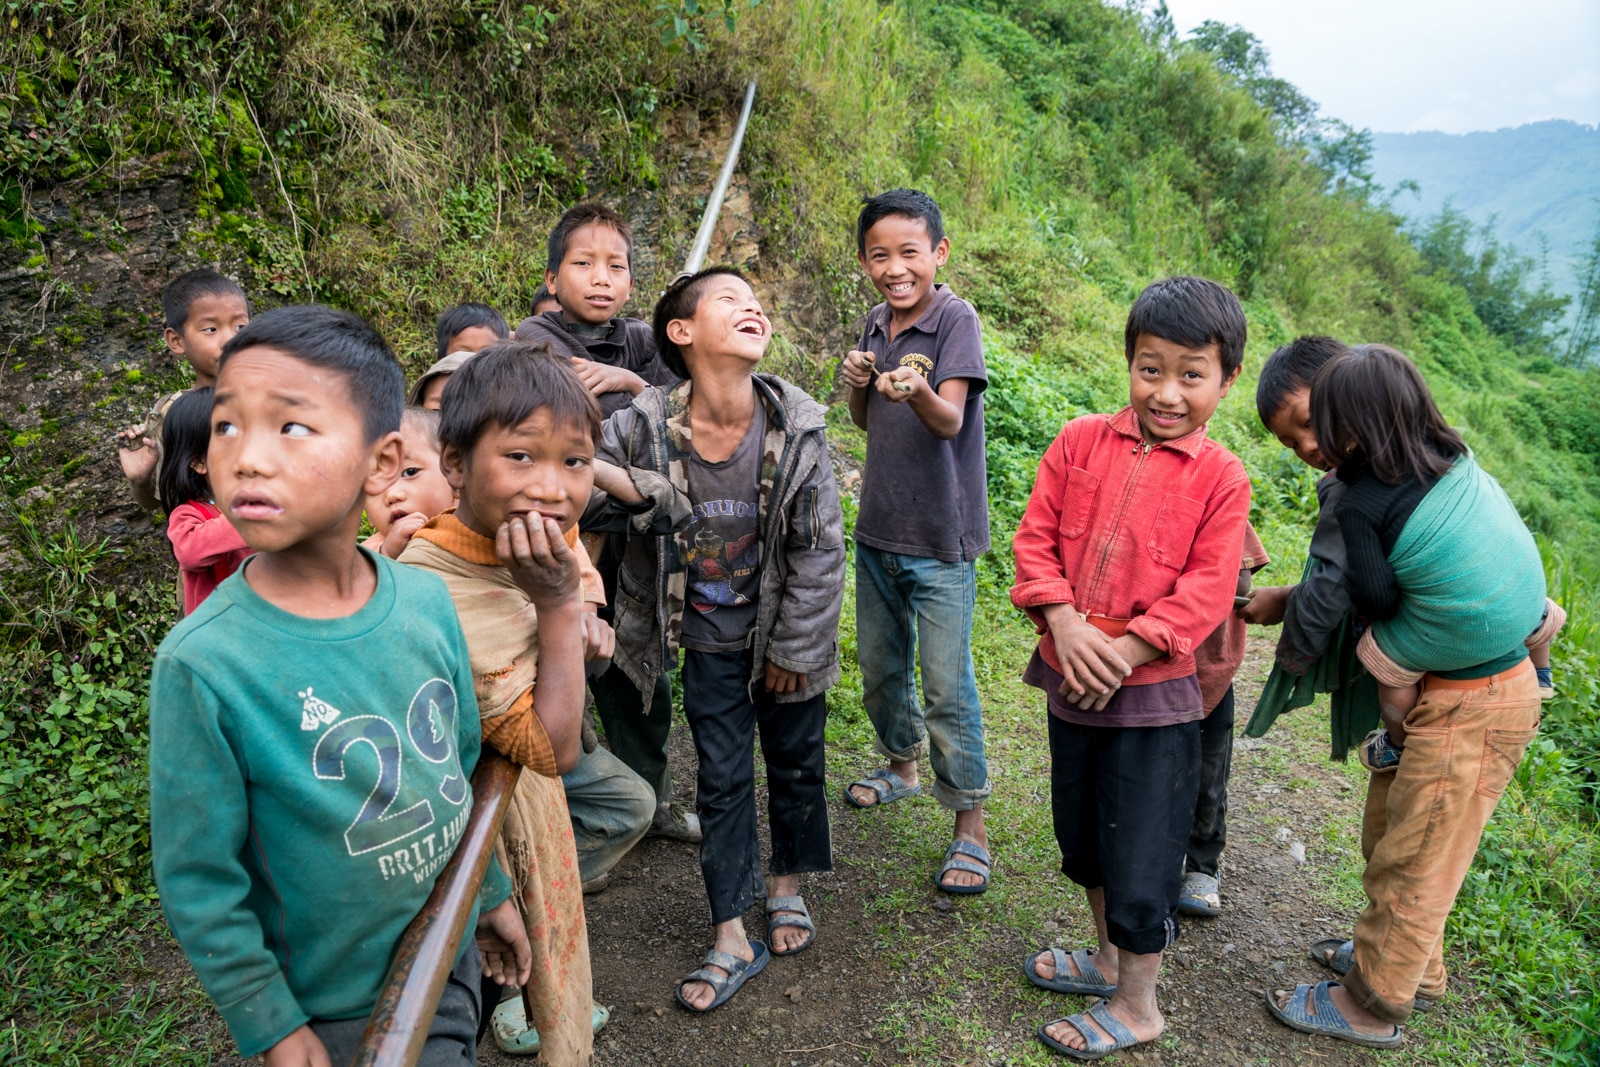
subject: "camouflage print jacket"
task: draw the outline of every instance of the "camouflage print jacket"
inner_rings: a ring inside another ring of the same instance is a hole
[[[775,375],[754,374],[756,393],[767,409],[767,428],[760,468],[759,513],[761,571],[756,625],[749,639],[754,654],[752,685],[764,684],[766,662],[807,676],[804,689],[778,698],[786,703],[810,698],[829,688],[839,677],[838,625],[843,593],[845,558],[842,515],[824,434],[824,409],[806,394]],[[632,508],[599,496],[584,519],[584,529],[626,529],[629,535],[615,596],[616,662],[643,693],[650,693],[662,671],[676,665],[687,578],[685,530],[691,517],[684,457],[690,446],[688,399],[692,383],[683,381],[668,393],[650,387],[606,421],[599,456],[627,471],[647,503]]]

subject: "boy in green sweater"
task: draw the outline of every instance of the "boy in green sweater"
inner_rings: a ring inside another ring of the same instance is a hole
[[[167,921],[245,1056],[263,1055],[269,1067],[349,1063],[403,931],[419,911],[462,835],[472,806],[470,776],[479,755],[480,725],[467,649],[448,594],[440,580],[356,547],[364,497],[382,492],[400,471],[403,374],[383,338],[357,316],[309,305],[267,312],[223,347],[217,377],[208,468],[217,503],[256,554],[162,642],[156,656],[151,689],[151,812],[154,871]],[[504,874],[492,866],[480,894],[483,952],[466,936],[435,1016],[420,1063],[475,1063],[482,1001],[479,972],[503,983],[527,980],[531,956]]]

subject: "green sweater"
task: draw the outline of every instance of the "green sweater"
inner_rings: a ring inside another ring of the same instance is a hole
[[[471,809],[470,775],[478,759],[481,731],[466,645],[445,587],[437,578],[367,553],[377,566],[378,586],[368,603],[348,618],[319,620],[292,615],[265,602],[245,581],[249,566],[229,578],[161,643],[154,666],[150,710],[151,823],[155,878],[169,924],[245,1056],[262,1053],[311,1018],[358,1018],[371,1012],[402,931],[420,910],[462,833]],[[510,894],[505,876],[492,865],[479,904],[496,905]]]

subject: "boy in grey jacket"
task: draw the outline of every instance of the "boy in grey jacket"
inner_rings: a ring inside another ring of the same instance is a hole
[[[673,283],[657,304],[653,326],[663,363],[684,381],[667,392],[648,388],[606,422],[599,458],[624,470],[632,483],[602,506],[613,522],[630,528],[615,599],[616,663],[645,694],[683,650],[682,701],[699,756],[698,803],[703,834],[701,861],[717,941],[701,967],[679,983],[678,1000],[692,1012],[720,1006],[769,961],[768,946],[745,937],[742,919],[757,895],[766,895],[770,955],[792,955],[811,945],[816,933],[799,891],[799,873],[832,869],[824,787],[825,690],[840,676],[837,631],[844,581],[843,519],[824,437],[824,408],[781,378],[755,370],[771,339],[771,326],[747,281],[735,269],[713,268]],[[752,743],[758,730],[767,771],[772,856],[763,888],[757,832]]]

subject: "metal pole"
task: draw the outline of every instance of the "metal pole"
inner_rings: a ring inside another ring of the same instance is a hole
[[[703,266],[722,205],[737,165],[740,149],[753,104],[756,82],[753,78],[747,86],[742,108],[722,170],[707,202],[704,213],[682,273],[691,274],[698,272]]]

